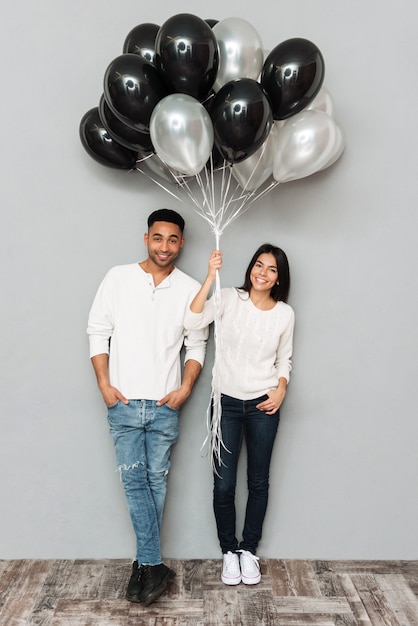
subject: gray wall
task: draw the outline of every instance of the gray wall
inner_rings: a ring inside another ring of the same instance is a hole
[[[293,373],[272,461],[270,502],[260,556],[298,558],[417,559],[418,500],[416,496],[418,423],[416,417],[417,307],[416,270],[418,259],[416,112],[417,8],[412,0],[393,3],[322,0],[296,0],[286,5],[267,0],[263,5],[215,0],[202,18],[243,17],[257,29],[267,50],[289,37],[303,36],[317,43],[326,60],[325,85],[334,98],[337,120],[346,131],[345,155],[331,168],[304,180],[283,184],[240,217],[221,237],[225,258],[222,285],[240,284],[250,255],[259,244],[270,239],[284,248],[290,259],[293,284],[290,301],[297,314]],[[19,0],[3,8],[1,52],[1,216],[2,296],[1,317],[0,558],[132,557],[135,547],[107,428],[105,412],[88,357],[86,323],[89,307],[100,280],[111,265],[144,259],[142,237],[148,212],[165,205],[183,211],[187,221],[187,242],[179,266],[202,280],[214,241],[208,226],[188,204],[178,203],[146,178],[101,167],[85,153],[78,139],[78,124],[85,111],[98,104],[105,68],[120,52],[126,33],[139,22],[162,23],[177,12],[197,13],[195,2],[140,4],[136,1]],[[203,558],[220,556],[211,507],[211,475],[207,459],[199,450],[205,434],[204,418],[210,386],[211,346],[203,375],[181,418],[181,437],[175,449],[163,533],[164,556],[176,558]],[[241,466],[238,504],[242,521],[245,477]]]

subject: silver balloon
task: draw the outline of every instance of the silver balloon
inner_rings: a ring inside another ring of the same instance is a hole
[[[137,163],[137,168],[144,171],[145,174],[151,178],[155,177],[160,180],[166,182],[173,184],[177,183],[176,178],[179,174],[170,169],[160,158],[156,153],[145,157]]]
[[[224,84],[230,81],[241,78],[250,78],[256,80],[259,76],[262,68],[264,57],[264,51],[260,36],[251,24],[245,20],[240,18],[228,18],[218,22],[212,29],[217,39],[219,51],[219,65],[216,80],[213,88],[216,93]]]
[[[150,123],[150,132],[151,140],[157,154],[166,165],[176,171],[187,176],[193,176],[200,172],[206,164],[212,152],[214,135],[212,121],[205,107],[193,97],[186,94],[176,93],[165,97],[156,105],[152,113]]]
[[[329,92],[328,92],[323,85],[314,100],[307,107],[308,110],[320,110],[326,113],[332,117],[334,113],[334,105],[333,100]]]
[[[252,191],[258,188],[272,175],[273,167],[273,159],[275,142],[278,133],[279,127],[274,123],[267,138],[257,151],[244,160],[232,165],[232,174],[237,182],[242,187],[244,191]]]
[[[278,182],[282,183],[303,178],[329,166],[337,160],[341,155],[344,148],[344,139],[343,134],[332,117],[323,111],[313,110],[305,110],[289,118],[280,130],[275,143],[273,162],[273,178]]]

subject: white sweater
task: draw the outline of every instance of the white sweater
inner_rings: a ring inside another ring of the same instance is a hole
[[[294,322],[294,313],[292,308],[284,302],[279,302],[270,310],[261,310],[255,307],[247,293],[233,288],[222,288],[220,294],[220,326],[218,330],[220,338],[220,353],[215,358],[219,359],[221,393],[243,400],[256,398],[277,387],[280,376],[289,379],[292,364],[292,353]],[[188,308],[184,323],[189,330],[203,329],[215,319],[214,295],[205,304],[203,312],[199,314],[194,313]]]
[[[90,311],[87,332],[89,336],[90,357],[100,354],[109,354],[109,367],[110,383],[117,388],[129,399],[143,399],[158,400],[181,385],[181,373],[180,352],[184,342],[185,350],[185,360],[194,359],[203,365],[208,333],[207,329],[187,332],[184,326],[185,313],[200,287],[199,283],[177,268],[155,288],[152,276],[144,271],[138,263],[114,267],[109,271],[100,285]]]

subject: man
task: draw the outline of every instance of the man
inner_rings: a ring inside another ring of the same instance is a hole
[[[89,336],[91,358],[99,387],[108,410],[108,420],[130,515],[137,542],[136,554],[126,595],[129,601],[150,604],[161,595],[175,574],[161,561],[160,530],[166,493],[167,476],[170,465],[170,449],[177,439],[179,410],[190,394],[203,366],[208,332],[204,331],[185,332],[183,323],[185,312],[200,287],[199,283],[175,267],[174,263],[184,245],[184,220],[177,212],[167,209],[159,209],[148,217],[148,231],[143,237],[149,256],[142,262],[114,267],[108,272],[99,288],[90,311],[87,331]],[[183,377],[181,372],[180,353],[184,344],[185,360]]]

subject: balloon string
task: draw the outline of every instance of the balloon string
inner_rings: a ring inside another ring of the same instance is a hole
[[[208,442],[209,450],[209,457],[212,469],[218,474],[217,467],[223,464],[221,456],[222,448],[228,451],[222,440],[221,418],[222,414],[221,399],[221,376],[220,357],[222,352],[221,333],[221,293],[219,272],[217,271],[213,296],[214,300],[214,340],[215,348],[210,399],[206,414],[207,430],[207,435],[202,445],[202,450]],[[221,231],[215,231],[215,249],[219,250]]]
[[[160,159],[172,176],[181,194],[175,192],[145,170],[139,165],[154,155],[148,155],[137,161],[136,169],[180,202],[184,202],[182,195],[186,195],[194,206],[197,213],[208,222],[214,233],[218,232],[222,233],[225,227],[229,225],[256,201],[278,185],[275,181],[268,186],[256,191],[247,191],[236,184],[234,189],[232,185],[232,168],[225,160],[221,167],[215,170],[211,156],[210,165],[205,169],[204,180],[199,172],[194,178],[200,191],[201,196],[200,201],[186,177],[175,172]],[[215,175],[221,171],[221,181],[218,199],[216,198],[215,187]]]
[[[161,183],[153,177],[143,170],[140,167],[136,166],[136,170],[145,175],[153,182],[163,189],[177,200],[181,202],[182,200],[181,198],[172,191],[166,187]]]
[[[260,189],[249,191],[232,182],[232,168],[225,160],[222,166],[215,169],[212,155],[206,168],[192,179],[199,190],[200,196],[196,194],[190,183],[190,179],[175,172],[161,160],[169,171],[182,194],[173,192],[163,184],[139,166],[147,157],[137,162],[136,169],[144,174],[161,188],[180,201],[184,200],[184,196],[188,197],[197,212],[210,226],[215,237],[215,248],[220,250],[220,240],[224,229],[246,210],[258,199],[273,189],[278,183],[274,181]],[[202,445],[201,450],[208,444],[210,460],[213,471],[217,473],[217,468],[223,464],[221,454],[223,449],[228,451],[222,439],[221,418],[222,411],[221,404],[221,368],[220,364],[222,351],[221,328],[221,289],[219,272],[217,270],[213,295],[214,301],[214,345],[215,349],[210,398],[206,413],[207,435]],[[216,193],[215,180],[216,175],[221,175],[219,194]]]

